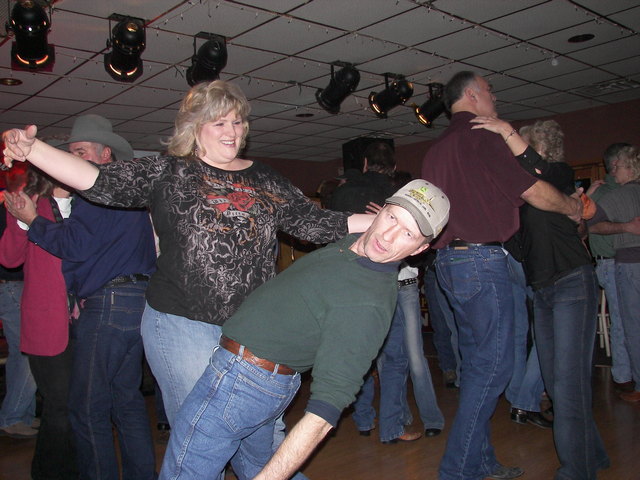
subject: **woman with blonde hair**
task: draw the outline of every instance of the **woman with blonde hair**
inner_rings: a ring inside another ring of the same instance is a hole
[[[539,360],[545,388],[553,404],[553,434],[560,466],[553,478],[595,480],[599,469],[607,468],[610,463],[593,417],[592,404],[592,359],[597,323],[598,285],[591,257],[578,232],[578,225],[563,215],[543,211],[526,204],[521,210],[521,228],[524,263],[528,283],[534,291],[534,328]],[[555,120],[539,121],[523,132],[526,140],[506,122],[493,117],[476,117],[474,128],[484,128],[501,135],[522,166],[535,176],[549,182],[567,195],[575,193],[574,173],[572,168],[564,162],[563,143],[564,134]]]
[[[49,146],[35,138],[37,131],[35,125],[23,130],[14,129],[4,133],[6,161],[27,159],[53,176],[77,189],[81,195],[95,202],[120,207],[149,207],[159,242],[160,252],[156,272],[152,275],[147,292],[147,305],[142,322],[142,333],[147,359],[162,391],[165,408],[170,422],[207,365],[213,348],[218,345],[222,325],[235,311],[248,294],[275,274],[276,233],[281,230],[295,237],[315,243],[326,243],[342,237],[349,231],[363,231],[371,221],[371,215],[353,215],[323,210],[308,199],[286,179],[262,163],[240,157],[248,132],[249,103],[238,86],[218,80],[195,85],[184,98],[176,118],[174,134],[167,143],[168,154],[97,166]]]

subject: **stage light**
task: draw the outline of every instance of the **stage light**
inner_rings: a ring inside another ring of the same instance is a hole
[[[226,66],[227,58],[226,39],[222,36],[205,32],[200,32],[194,36],[193,46],[194,50],[194,54],[192,58],[192,65],[187,69],[186,76],[188,84],[192,86],[198,83],[206,81],[209,82],[218,79],[221,71]],[[196,54],[196,38],[205,38],[209,40],[202,44]]]
[[[432,122],[441,114],[445,111],[445,106],[443,100],[443,92],[444,86],[440,83],[433,83],[428,84],[429,92],[429,99],[420,106],[414,105],[415,114],[419,122],[428,127],[432,127]]]
[[[331,78],[328,85],[324,90],[319,88],[316,92],[316,98],[318,103],[323,109],[332,114],[339,113],[341,104],[346,98],[350,94],[357,88],[360,80],[360,72],[351,64],[340,62],[335,62],[331,64]],[[334,65],[344,67],[334,74]]]
[[[11,51],[12,68],[36,70],[51,67],[55,59],[54,47],[47,43],[47,36],[50,29],[50,21],[43,7],[33,0],[23,0],[16,2],[11,12],[10,22],[7,26],[7,31],[11,30],[15,36],[15,40],[12,44]]]
[[[105,69],[113,79],[123,82],[133,82],[143,74],[143,64],[140,57],[146,46],[146,37],[144,21],[142,19],[115,14],[109,16],[109,20],[119,20],[111,32],[111,36],[107,41],[107,48],[111,47],[112,51],[104,55],[104,65]]]
[[[413,95],[413,84],[405,79],[404,76],[385,73],[385,90],[378,93],[372,91],[369,96],[369,104],[376,115],[380,118],[386,118],[388,111],[397,106],[405,103]],[[394,81],[389,85],[389,77],[393,77]]]

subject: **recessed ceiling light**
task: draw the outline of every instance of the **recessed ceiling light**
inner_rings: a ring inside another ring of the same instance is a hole
[[[4,78],[0,78],[0,85],[7,86],[17,86],[22,84],[23,82],[20,80],[15,78],[5,77]]]
[[[586,42],[595,38],[595,34],[580,34],[582,35],[577,35],[569,38],[568,41],[570,43],[579,43]]]
[[[311,113],[299,113],[295,115],[295,117],[302,118],[307,118],[312,117],[315,115]]]

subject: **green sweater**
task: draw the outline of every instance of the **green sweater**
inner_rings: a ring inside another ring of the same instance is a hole
[[[251,293],[238,310],[223,326],[223,334],[248,348],[258,357],[286,365],[299,372],[312,369],[311,395],[306,410],[323,418],[335,426],[343,409],[352,403],[363,382],[363,378],[377,354],[387,334],[396,304],[398,263],[379,264],[348,250],[358,236],[350,235],[341,240],[304,256],[283,272]]]

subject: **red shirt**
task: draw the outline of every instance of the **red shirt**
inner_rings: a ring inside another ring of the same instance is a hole
[[[7,212],[7,227],[0,241],[0,263],[7,267],[15,267],[24,264],[24,286],[21,302],[21,317],[20,348],[22,352],[33,355],[54,356],[63,352],[68,344],[70,319],[66,288],[61,269],[61,260],[28,240],[26,231],[21,229],[17,224],[16,219]],[[40,198],[37,203],[37,214],[52,221],[54,217],[49,198]]]
[[[476,116],[470,112],[458,112],[453,115],[450,126],[428,150],[423,160],[422,177],[440,187],[449,198],[451,205],[449,222],[434,244],[433,248],[442,248],[457,238],[468,242],[479,243],[508,240],[519,228],[519,207],[524,203],[520,196],[538,180],[522,169],[501,136],[484,129],[470,130],[473,125],[469,121]]]

